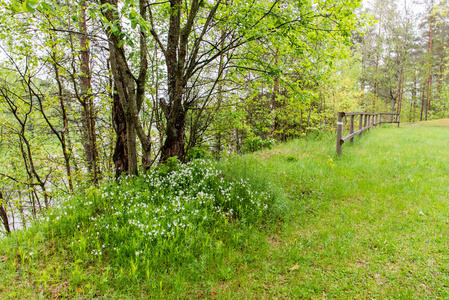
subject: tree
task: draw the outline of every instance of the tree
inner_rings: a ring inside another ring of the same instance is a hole
[[[219,82],[225,69],[234,68],[248,69],[247,64],[254,65],[254,61],[249,60],[245,56],[249,48],[262,39],[280,45],[287,43],[294,49],[293,36],[297,34],[314,36],[319,32],[332,32],[335,36],[348,37],[357,19],[353,11],[359,2],[347,1],[338,5],[338,9],[325,2],[318,7],[306,2],[298,5],[294,2],[266,1],[249,3],[237,1],[231,3],[219,0],[214,2],[173,0],[168,2],[152,4],[141,0],[138,8],[127,2],[119,9],[118,1],[101,0],[101,13],[107,20],[106,28],[110,45],[111,65],[119,96],[128,120],[127,125],[132,124],[128,136],[128,153],[134,153],[136,148],[133,144],[132,131],[135,129],[141,143],[144,157],[150,151],[149,133],[144,132],[139,115],[146,87],[145,74],[148,69],[147,46],[150,35],[163,55],[166,68],[166,79],[167,99],[158,99],[165,119],[165,134],[161,149],[161,162],[174,155],[183,160],[185,155],[186,127],[186,118],[191,108],[200,103],[199,107],[203,108],[211,101],[211,97]],[[139,60],[134,71],[127,60],[126,38],[130,34],[123,24],[126,17],[135,29],[138,25],[139,39]],[[260,60],[254,71],[267,71],[266,65]],[[130,165],[136,166],[136,158],[130,158]],[[197,95],[206,89],[202,98]],[[136,173],[136,167],[131,167],[132,173]]]

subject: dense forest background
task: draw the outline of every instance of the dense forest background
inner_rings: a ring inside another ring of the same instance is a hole
[[[0,1],[0,200],[0,214],[11,226],[26,227],[28,220],[50,205],[56,194],[72,194],[78,190],[126,174],[139,174],[158,164],[177,159],[184,162],[194,158],[222,158],[257,150],[288,139],[323,135],[334,131],[337,111],[400,112],[402,123],[448,117],[447,36],[449,28],[448,2],[428,0],[420,2],[376,0],[363,5],[358,1],[192,1],[173,0],[164,2],[103,0],[99,1],[27,1]]]

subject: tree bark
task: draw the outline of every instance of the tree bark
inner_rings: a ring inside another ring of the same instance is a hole
[[[82,107],[82,118],[84,139],[83,144],[85,151],[87,163],[87,167],[92,176],[92,180],[96,185],[98,182],[98,161],[97,163],[98,151],[96,145],[96,127],[94,107],[92,91],[90,61],[90,57],[89,42],[87,32],[86,5],[84,0],[82,0],[80,4],[80,25],[81,33],[79,42],[81,63],[80,68],[80,85],[81,91],[80,100]]]
[[[440,57],[439,74],[438,78],[437,93],[436,97],[438,100],[438,102],[440,102],[441,96],[442,87],[443,77],[443,69],[444,53],[442,53]],[[444,34],[443,36],[443,45],[444,43]],[[438,114],[438,111],[437,112]]]
[[[432,5],[430,13],[430,27],[429,38],[428,59],[428,69],[427,90],[427,94],[425,112],[425,120],[427,120],[430,109],[431,98],[432,90],[431,92],[432,86],[432,64],[433,32],[433,0],[432,0],[431,5]]]
[[[119,96],[117,92],[115,91],[112,98],[113,100],[112,117],[113,121],[114,129],[116,133],[116,140],[115,147],[113,155],[113,161],[115,168],[115,174],[116,180],[122,174],[128,172],[128,165],[129,157],[128,159],[127,138],[127,127],[124,110],[120,102]]]
[[[121,105],[124,113],[126,125],[128,160],[128,173],[131,175],[138,175],[136,134],[142,145],[142,149],[145,157],[148,157],[151,152],[151,143],[149,135],[145,134],[139,115],[145,95],[146,75],[148,67],[146,37],[146,32],[140,24],[140,47],[139,52],[140,56],[139,61],[140,65],[137,79],[133,74],[131,69],[128,64],[126,57],[126,51],[123,45],[124,40],[119,34],[115,34],[106,28],[106,33],[108,37],[109,45],[111,68]],[[101,0],[101,4],[108,4],[113,6],[114,10],[103,8],[102,13],[110,23],[114,24],[119,31],[121,31],[121,23],[120,25],[118,2],[117,0]],[[146,21],[147,0],[139,0],[140,16]]]
[[[56,63],[54,63],[55,76],[58,86],[58,93],[59,103],[61,108],[61,112],[63,121],[63,130],[59,133],[61,146],[65,163],[67,177],[69,185],[70,190],[72,194],[74,193],[73,180],[72,180],[70,160],[71,156],[71,152],[67,145],[67,137],[69,128],[68,123],[67,113],[64,101],[63,93],[63,89],[59,74],[59,71],[57,67]]]
[[[275,133],[279,126],[276,114],[277,109],[278,105],[277,101],[276,101],[279,94],[279,77],[275,76],[273,80],[273,91],[271,97],[271,112],[273,116],[273,125],[271,129],[271,135],[275,134]],[[276,48],[276,50],[274,56],[274,63],[277,68],[278,65],[278,56],[279,48]]]
[[[403,69],[401,68],[399,80],[398,89],[398,97],[397,110],[396,112],[400,114],[401,112],[402,101],[403,93]]]
[[[412,97],[412,101],[410,109],[410,121],[414,122],[415,121],[416,109],[416,105],[417,87],[417,82],[416,73],[417,72],[413,71],[413,82]]]
[[[424,81],[422,91],[421,104],[420,121],[423,121],[423,117],[424,107],[426,106],[425,99],[425,94],[426,84]]]
[[[161,162],[165,163],[168,158],[176,156],[178,159],[183,160],[185,152],[185,132],[186,114],[184,110],[178,112],[176,119],[169,119],[166,128],[166,137],[163,146],[161,150]]]
[[[377,41],[376,54],[375,73],[374,91],[373,104],[373,112],[375,112],[376,108],[376,102],[378,95],[378,71],[379,63],[380,47],[380,43],[381,42]],[[380,39],[381,23],[381,21],[379,21],[378,39]]]
[[[12,233],[11,232],[9,224],[9,222],[6,210],[4,206],[4,199],[2,193],[0,189],[0,216],[2,220],[4,226],[7,233],[8,234]]]

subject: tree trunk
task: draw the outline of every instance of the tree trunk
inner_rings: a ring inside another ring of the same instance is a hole
[[[96,137],[95,122],[93,98],[92,92],[90,62],[89,40],[87,34],[86,6],[84,1],[82,1],[80,7],[80,23],[81,33],[79,43],[81,51],[80,58],[81,58],[80,75],[80,83],[81,91],[80,100],[82,107],[82,115],[83,133],[84,137],[82,142],[85,150],[88,171],[92,176],[92,181],[96,184],[98,181],[98,172],[97,159],[98,155],[96,145]]]
[[[176,119],[169,119],[167,123],[166,130],[166,138],[163,146],[161,150],[161,162],[164,163],[170,157],[177,156],[179,160],[184,160],[185,150],[184,152],[185,140],[185,132],[186,114],[184,110],[181,110],[177,115]]]
[[[427,97],[425,111],[425,120],[427,120],[430,109],[431,98],[432,90],[431,92],[432,86],[432,58],[433,36],[433,15],[432,17],[433,11],[433,0],[432,1],[432,7],[430,13],[430,27],[429,38],[428,59],[428,76],[427,83],[428,81],[427,90]]]
[[[138,79],[134,76],[132,71],[128,64],[125,48],[123,44],[122,36],[114,34],[106,28],[106,33],[108,37],[111,67],[111,69],[119,100],[124,113],[124,118],[126,125],[126,135],[128,164],[128,173],[131,175],[138,175],[136,137],[138,135],[141,142],[144,154],[149,153],[151,148],[151,142],[148,135],[145,134],[139,116],[140,109],[141,109],[145,94],[146,77],[148,67],[147,54],[146,33],[142,26],[140,26],[139,51],[140,55],[139,60],[140,65]],[[120,22],[119,15],[112,10],[104,8],[110,4],[118,10],[118,1],[114,0],[101,0],[101,4],[106,5],[102,10],[103,16],[110,22],[116,24],[119,31],[122,28]],[[140,16],[146,21],[146,12],[147,6],[145,0],[139,0]]]
[[[122,61],[119,61],[116,56],[120,54],[116,53],[121,49],[115,49],[111,44],[111,67],[116,88],[115,89],[116,96],[114,96],[114,103],[117,113],[117,126],[120,126],[120,134],[122,134],[122,128],[126,137],[124,140],[126,143],[126,156],[129,161],[125,164],[128,166],[127,171],[129,175],[137,175],[138,173],[136,146],[136,135],[129,104],[132,100],[129,92],[133,93],[134,92],[132,88],[127,89],[126,79],[124,77],[123,70],[125,70],[126,66],[121,65]],[[120,149],[116,154],[122,153]],[[115,159],[119,160],[117,155]],[[118,99],[119,103],[115,104]],[[116,105],[120,104],[120,106]]]
[[[271,129],[271,136],[275,133],[279,126],[277,118],[276,113],[278,107],[277,100],[276,102],[279,92],[279,77],[275,75],[273,82],[273,91],[271,97],[271,112],[273,116],[273,125]],[[274,63],[277,68],[278,65],[278,56],[279,48],[277,48],[275,54],[274,59]]]
[[[441,98],[442,85],[443,79],[443,63],[444,57],[443,53],[440,57],[439,75],[438,79],[437,92],[436,98],[438,99],[438,102],[440,102]],[[443,45],[444,43],[444,34],[443,36]],[[438,111],[437,112],[438,114]]]
[[[327,119],[326,114],[326,95],[324,92],[323,101],[323,116],[324,114],[323,123],[323,127],[325,131],[326,129],[326,123]]]
[[[392,94],[393,93],[389,93],[391,94],[391,111],[393,114],[395,111],[396,99]]]
[[[127,146],[128,151],[129,165],[128,164],[129,174],[132,175],[138,175],[137,154],[137,149],[136,132],[133,121],[132,116],[125,114],[126,126],[127,142],[128,148]]]
[[[113,94],[113,109],[112,107],[113,121],[114,129],[116,133],[116,140],[115,147],[113,155],[113,160],[115,168],[115,174],[116,180],[122,173],[126,173],[128,170],[128,162],[127,135],[127,127],[124,110],[120,102],[119,96],[116,90]]]
[[[398,97],[397,110],[396,112],[400,114],[401,112],[402,101],[403,93],[403,70],[401,69],[399,81],[398,88]]]
[[[424,107],[426,106],[425,101],[425,91],[426,85],[424,81],[423,85],[421,101],[421,106],[420,121],[423,121],[423,117]]]
[[[410,116],[409,120],[412,122],[416,121],[415,120],[416,108],[416,101],[417,89],[417,85],[416,74],[414,70],[413,84],[412,95],[412,102],[410,108]]]
[[[218,128],[215,133],[215,140],[214,151],[215,157],[218,161],[220,159],[222,148],[222,135],[221,128]],[[219,76],[218,81],[217,107],[217,112],[220,107],[221,107],[223,100],[223,84],[221,80],[221,76]],[[223,72],[224,57],[224,53],[220,55],[218,72],[221,73]],[[223,50],[225,34],[225,33],[222,29],[221,34],[221,39],[222,41],[220,45],[220,49]]]
[[[378,73],[380,49],[379,50],[380,44],[379,40],[377,43],[376,52],[375,74],[374,90],[373,105],[373,112],[375,112],[376,108],[375,108],[378,95]],[[379,21],[378,40],[380,37],[381,25],[381,21]]]
[[[39,186],[41,187],[44,198],[45,208],[49,208],[49,200],[45,185],[48,179],[42,180],[41,176],[37,172],[34,163],[33,157],[30,144],[25,134],[25,128],[26,124],[23,123],[21,131],[19,134],[19,144],[26,169],[27,172],[31,181],[33,177],[37,180]],[[41,209],[40,201],[38,202],[40,209]]]
[[[1,190],[0,192],[0,216],[2,220],[4,226],[7,233],[8,234],[12,233],[11,232],[9,224],[9,222],[6,210],[4,207],[4,200]]]
[[[71,152],[67,145],[67,140],[66,138],[69,134],[69,128],[68,121],[67,112],[64,101],[63,92],[63,88],[62,83],[60,79],[59,72],[56,62],[53,65],[55,72],[55,78],[57,82],[58,86],[58,97],[61,110],[62,117],[63,123],[63,130],[59,133],[61,146],[63,153],[65,164],[66,172],[70,190],[72,194],[74,193],[73,180],[72,180],[70,160],[71,156]],[[56,55],[54,55],[52,59],[56,60]]]
[[[238,129],[232,128],[231,131],[230,136],[231,134],[230,139],[230,152],[231,154],[235,154],[236,150],[236,130]]]

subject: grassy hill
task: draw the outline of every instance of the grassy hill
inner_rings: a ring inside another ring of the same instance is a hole
[[[76,233],[64,234],[63,230],[40,226],[26,232],[19,232],[0,243],[0,297],[15,299],[33,298],[120,299],[144,298],[165,299],[289,299],[357,298],[398,299],[449,298],[449,120],[441,120],[394,127],[377,128],[355,141],[353,145],[344,144],[342,157],[335,157],[333,138],[295,140],[268,150],[223,161],[216,167],[225,179],[247,178],[255,193],[265,193],[269,212],[249,215],[243,208],[238,218],[226,215],[185,234],[168,248],[150,248],[145,254],[149,261],[139,264],[135,255],[126,263],[115,263],[121,255],[91,256],[81,259],[74,249],[81,240],[72,240]],[[96,207],[90,211],[97,214],[100,208]],[[159,257],[152,264],[150,257]]]

